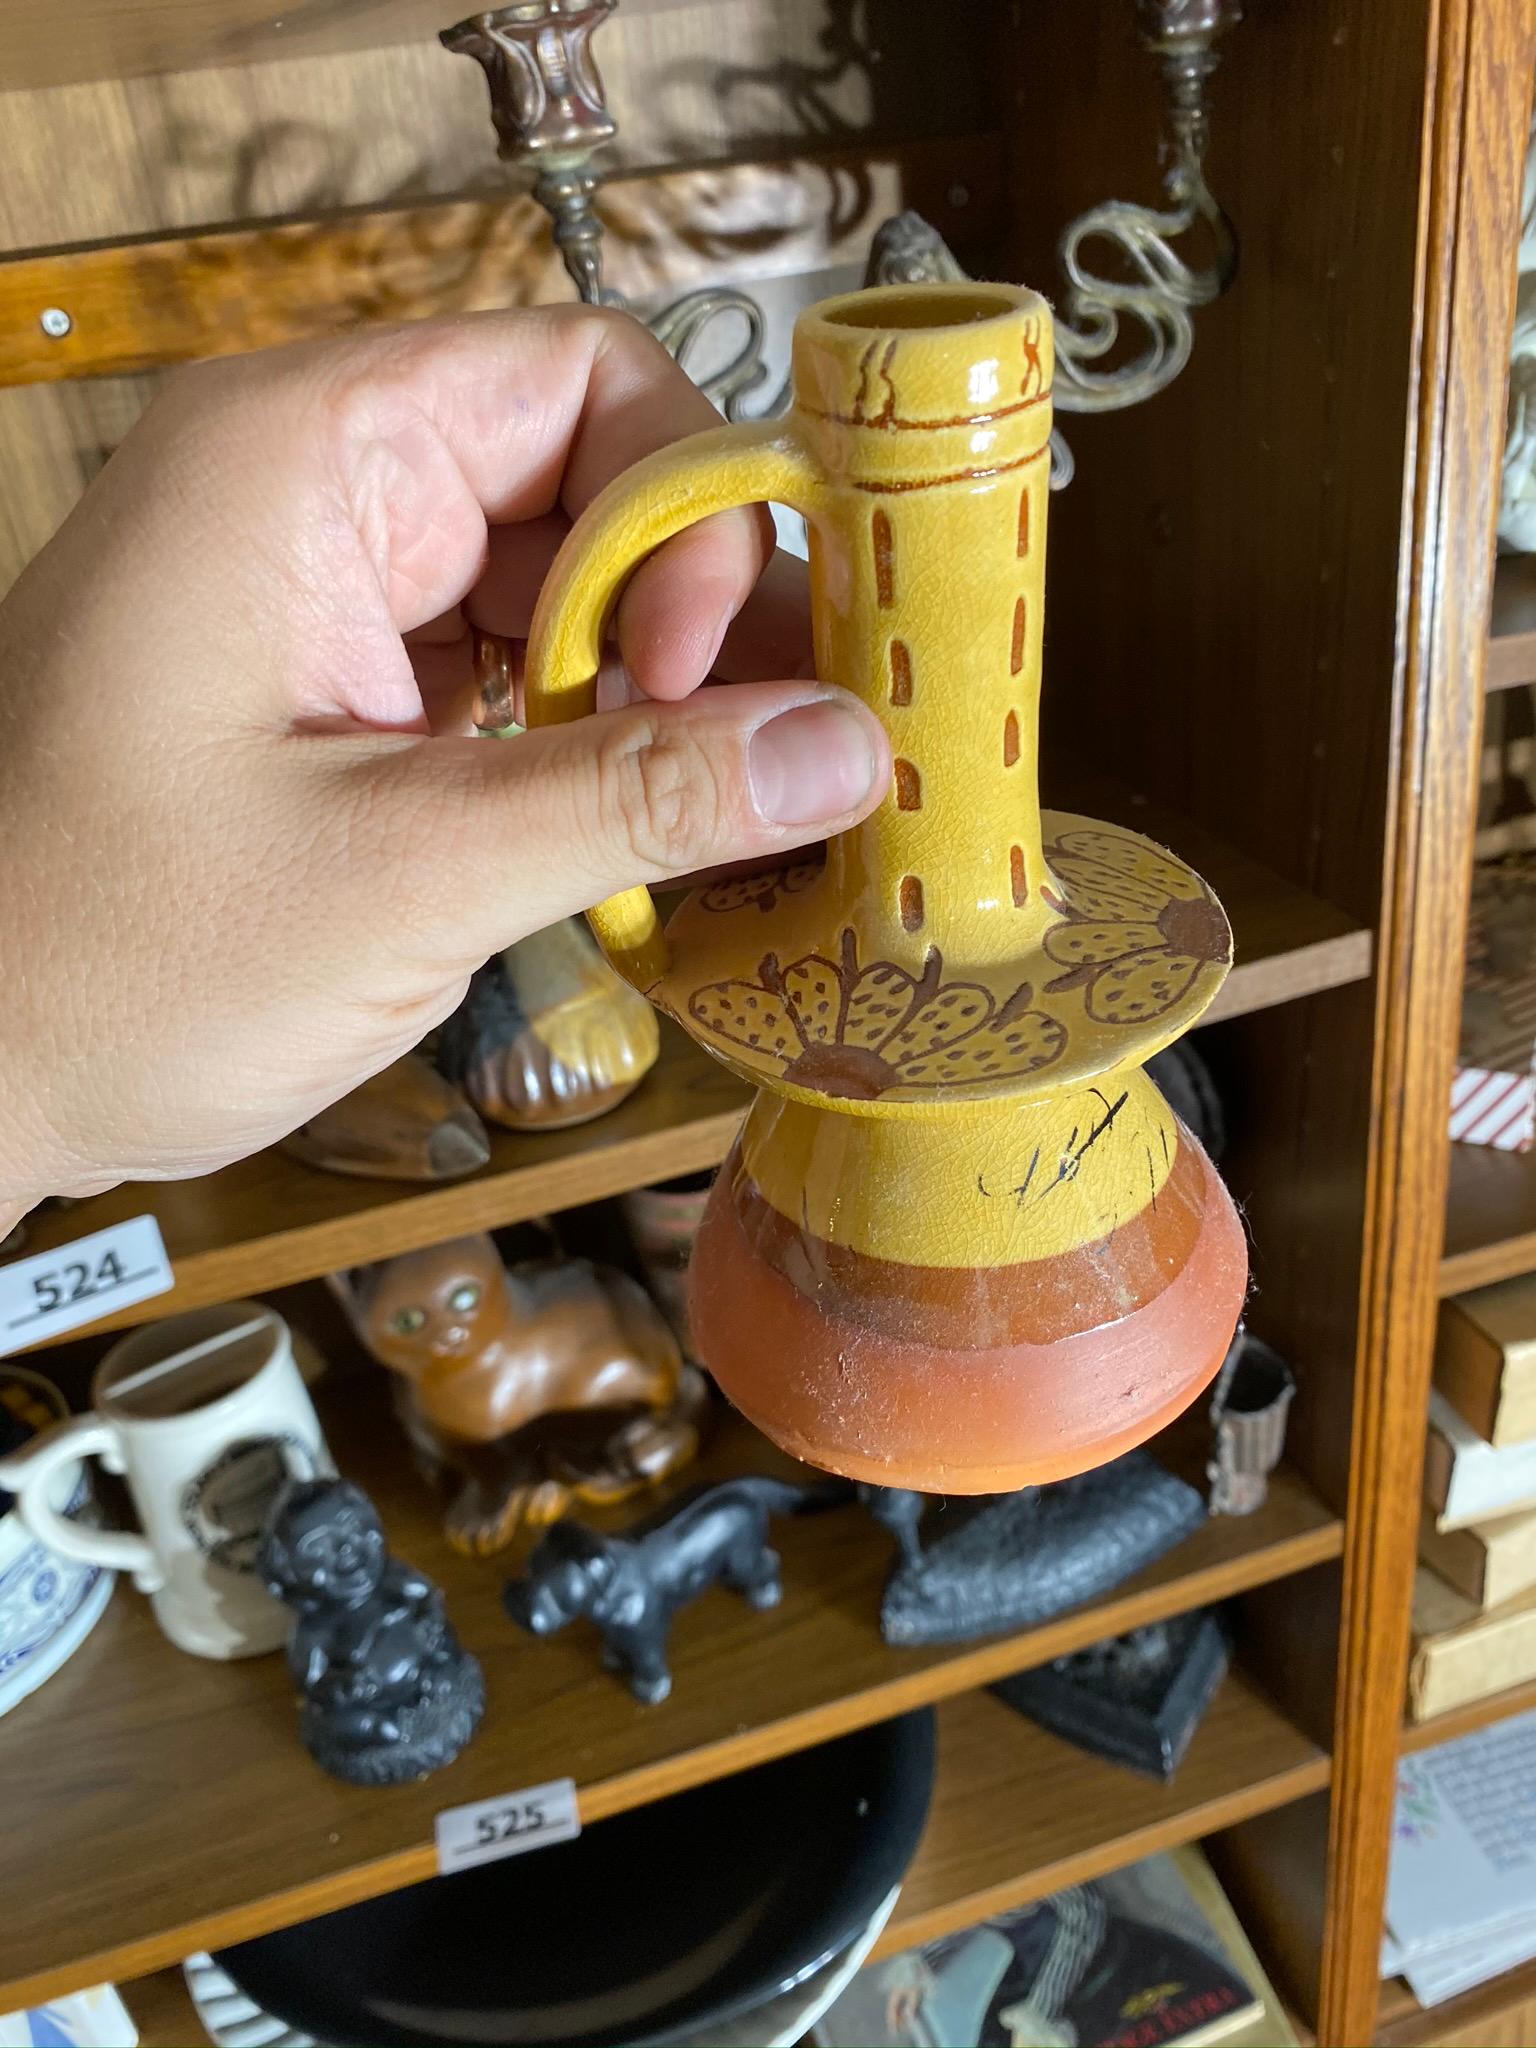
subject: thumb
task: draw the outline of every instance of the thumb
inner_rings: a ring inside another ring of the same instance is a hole
[[[790,851],[857,823],[889,792],[892,772],[888,743],[878,720],[855,696],[834,686],[802,681],[705,687],[680,703],[645,702],[504,740],[424,740],[375,760],[374,770],[399,781],[410,826],[411,895],[471,964],[549,924],[632,885],[672,883],[699,869]],[[379,811],[401,814],[388,799]]]

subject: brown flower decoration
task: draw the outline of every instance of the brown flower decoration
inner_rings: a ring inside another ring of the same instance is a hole
[[[705,887],[699,897],[700,907],[709,912],[728,912],[754,904],[763,913],[771,911],[780,896],[799,892],[810,885],[822,871],[820,862],[806,862],[758,874],[725,878]]]
[[[1100,1023],[1132,1025],[1155,1019],[1179,1004],[1204,967],[1231,961],[1231,932],[1223,911],[1200,879],[1147,844],[1107,830],[1081,829],[1067,832],[1046,851],[1049,864],[1064,888],[1063,921],[1048,932],[1043,943],[1046,955],[1069,970],[1046,985],[1045,993],[1055,995],[1083,986],[1088,1015]]]
[[[941,953],[932,947],[917,978],[887,960],[859,968],[855,934],[844,930],[837,963],[813,953],[784,968],[772,953],[760,963],[757,981],[731,980],[704,986],[689,999],[689,1017],[717,1040],[778,1061],[787,1082],[822,1094],[868,1100],[899,1087],[975,1083],[1027,1075],[1056,1061],[1067,1043],[1066,1027],[1032,1006],[1032,989],[1023,984],[1002,1004],[981,984],[944,981]]]

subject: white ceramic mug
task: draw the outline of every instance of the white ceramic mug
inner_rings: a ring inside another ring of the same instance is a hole
[[[151,1599],[160,1625],[173,1642],[190,1653],[225,1659],[266,1652],[286,1641],[290,1618],[254,1573],[256,1547],[270,1501],[283,1481],[335,1470],[294,1357],[289,1328],[275,1312],[256,1303],[237,1303],[194,1312],[135,1331],[105,1354],[93,1383],[93,1411],[63,1424],[0,1464],[0,1482],[16,1494],[16,1514],[34,1536],[62,1555],[127,1571]],[[64,1519],[54,1505],[58,1467],[92,1455],[126,1482],[144,1533],[107,1532]]]

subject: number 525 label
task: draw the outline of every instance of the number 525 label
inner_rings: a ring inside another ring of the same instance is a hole
[[[576,1783],[570,1778],[440,1812],[434,1821],[439,1871],[444,1875],[576,1837],[581,1832]]]
[[[76,1328],[173,1288],[174,1278],[155,1217],[144,1215],[106,1228],[62,1247],[0,1264],[0,1357],[52,1335]]]

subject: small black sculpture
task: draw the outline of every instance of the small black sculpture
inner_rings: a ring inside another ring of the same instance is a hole
[[[620,1535],[605,1535],[568,1519],[552,1525],[533,1553],[524,1576],[508,1582],[502,1597],[509,1616],[539,1638],[550,1635],[581,1615],[593,1620],[602,1634],[605,1664],[625,1675],[635,1698],[652,1705],[668,1697],[672,1681],[666,1658],[668,1631],[678,1610],[717,1582],[741,1593],[753,1608],[771,1608],[781,1597],[780,1560],[768,1540],[770,1515],[830,1506],[851,1498],[846,1485],[800,1487],[764,1476],[749,1476],[698,1489]]]
[[[970,1640],[984,1635],[1028,1628],[1100,1596],[1158,1558],[1197,1529],[1206,1518],[1206,1505],[1196,1490],[1164,1469],[1145,1450],[1135,1450],[1104,1466],[1064,1481],[989,1498],[953,1520],[914,1562],[903,1562],[892,1575],[881,1605],[881,1629],[886,1642],[900,1646]]]
[[[1218,1613],[1210,1609],[1195,1611],[1102,1640],[1038,1668],[997,1682],[992,1689],[1015,1709],[1075,1746],[1168,1783],[1172,1779],[1230,1666],[1230,1643]]]
[[[461,1646],[445,1614],[441,1594],[433,1582],[391,1557],[374,1506],[360,1488],[342,1479],[290,1481],[272,1506],[257,1565],[268,1589],[296,1615],[287,1653],[291,1675],[302,1699],[301,1733],[307,1749],[325,1771],[353,1783],[374,1785],[418,1780],[454,1759],[473,1734],[484,1708],[484,1686],[479,1664]]]

